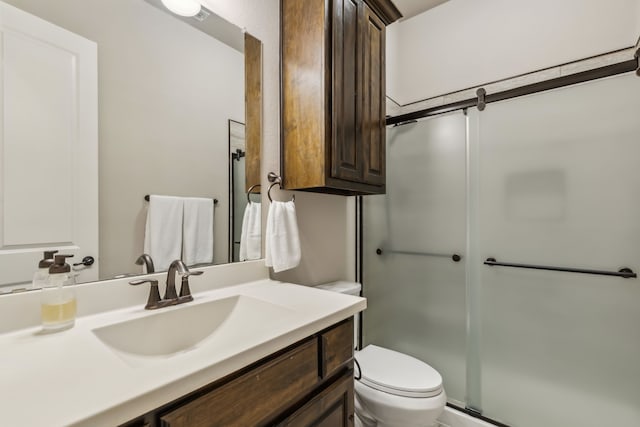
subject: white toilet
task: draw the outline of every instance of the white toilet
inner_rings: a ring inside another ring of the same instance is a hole
[[[438,372],[426,363],[405,354],[373,345],[369,345],[355,354],[358,364],[355,369],[356,379],[360,375],[360,380],[355,382],[356,418],[356,426],[401,427],[432,427],[444,409],[446,402],[446,396],[442,383],[442,378]]]
[[[436,425],[436,421],[446,405],[446,394],[442,384],[442,377],[438,372],[426,363],[405,354],[374,345],[368,345],[363,350],[356,352],[355,357],[358,363],[355,368],[355,393],[356,427],[431,427]],[[336,282],[318,286],[318,288],[354,295],[360,295],[360,284],[349,282]],[[356,338],[358,329],[356,325]]]

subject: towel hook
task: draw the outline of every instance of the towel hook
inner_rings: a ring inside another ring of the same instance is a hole
[[[268,198],[270,202],[274,202],[270,194],[271,189],[276,185],[278,185],[281,190],[282,188],[282,178],[273,172],[269,172],[268,176],[268,180],[272,183],[269,187],[267,192]],[[295,195],[292,196],[292,201],[295,201]]]
[[[247,200],[250,205],[252,203],[250,199],[250,195],[251,195],[254,188],[262,186],[259,184],[254,184],[248,189],[247,194]]]

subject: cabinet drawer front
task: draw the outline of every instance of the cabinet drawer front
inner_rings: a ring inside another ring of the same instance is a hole
[[[353,375],[352,371],[348,371],[344,376],[340,377],[337,381],[314,397],[301,408],[279,425],[283,427],[345,427],[354,425],[354,392]]]
[[[321,352],[320,369],[321,378],[327,378],[333,374],[353,358],[354,332],[354,320],[352,318],[347,321],[321,334],[320,339]]]
[[[310,391],[318,382],[318,349],[317,340],[312,339],[271,361],[264,364],[203,396],[160,417],[161,425],[165,427],[236,426],[254,426],[263,425],[285,409],[294,401]]]

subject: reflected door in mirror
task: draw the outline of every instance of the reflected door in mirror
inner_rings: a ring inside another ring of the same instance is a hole
[[[1,165],[0,196],[2,202],[0,212],[0,272],[0,287],[15,286],[28,287],[44,250],[53,249],[81,258],[89,254],[98,260],[97,89],[97,48],[95,43],[6,4],[0,2],[0,34],[3,41],[3,53],[0,59],[0,72],[4,81],[0,89],[0,96],[3,107],[0,134]],[[98,262],[77,272],[79,281],[98,280]]]

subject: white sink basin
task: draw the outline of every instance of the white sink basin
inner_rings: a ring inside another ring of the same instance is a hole
[[[240,344],[246,340],[259,338],[260,334],[277,324],[284,324],[294,312],[288,308],[243,295],[240,295],[202,303],[192,303],[159,310],[150,315],[94,329],[93,332],[97,338],[121,356],[126,361],[136,365],[152,359],[166,359],[205,345],[216,345],[222,349]]]

